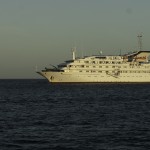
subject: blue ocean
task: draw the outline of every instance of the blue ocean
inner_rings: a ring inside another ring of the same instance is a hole
[[[31,80],[25,79],[27,80],[0,80],[0,150],[150,150],[150,84],[50,84],[46,79],[37,79]]]

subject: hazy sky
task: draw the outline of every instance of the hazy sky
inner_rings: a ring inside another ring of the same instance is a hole
[[[0,0],[0,79],[5,78],[36,78],[41,77],[35,73],[35,66],[37,65],[39,70],[50,64],[56,65],[67,59],[72,59],[71,48],[75,46],[77,47],[77,52],[78,56],[85,55],[98,54],[99,50],[103,50],[103,54],[118,54],[120,50],[124,53],[137,49],[137,36],[139,33],[143,33],[143,50],[150,50],[150,0]]]

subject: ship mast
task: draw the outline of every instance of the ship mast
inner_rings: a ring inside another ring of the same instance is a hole
[[[139,51],[142,51],[142,33],[137,36],[138,38],[138,45]]]
[[[76,47],[75,47],[73,48],[72,49],[72,55],[74,61],[76,58],[75,54],[76,50]]]

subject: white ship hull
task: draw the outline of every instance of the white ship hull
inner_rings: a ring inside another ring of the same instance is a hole
[[[108,75],[105,73],[100,75],[98,74],[87,74],[89,75],[82,73],[83,74],[74,73],[56,72],[37,72],[40,74],[45,77],[45,78],[49,80],[49,82],[56,83],[119,83],[117,82],[126,83],[150,83],[150,73],[146,75],[144,74],[138,74],[140,75],[134,74],[127,74],[129,75],[123,74],[117,77],[111,76],[113,75]]]

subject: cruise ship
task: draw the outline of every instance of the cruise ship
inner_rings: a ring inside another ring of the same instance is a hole
[[[105,56],[101,54],[99,55],[90,56],[86,56],[81,58],[76,58],[76,50],[72,50],[72,59],[60,64],[57,67],[53,66],[49,67],[51,68],[46,68],[43,70],[36,73],[38,73],[46,78],[49,82],[54,83],[150,83],[150,51],[138,51],[122,55],[107,55]]]

